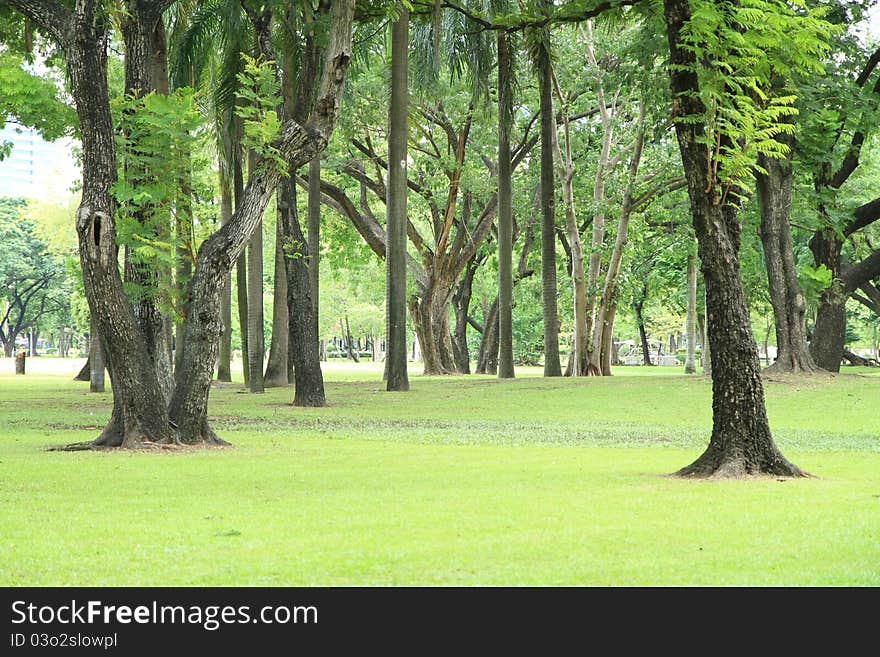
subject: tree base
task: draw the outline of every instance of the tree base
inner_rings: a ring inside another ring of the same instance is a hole
[[[206,447],[231,447],[232,445],[215,434],[206,421],[202,423],[202,427],[186,440],[182,440],[176,430],[170,428],[167,435],[158,440],[151,440],[138,428],[125,430],[112,417],[110,422],[98,437],[94,440],[47,448],[47,451],[99,451],[122,450],[140,450],[157,449],[164,450],[187,449]]]
[[[682,478],[727,479],[733,479],[763,476],[770,476],[792,478],[800,478],[813,476],[787,461],[778,451],[759,461],[750,459],[740,455],[720,454],[710,446],[696,461],[672,474],[671,476]]]

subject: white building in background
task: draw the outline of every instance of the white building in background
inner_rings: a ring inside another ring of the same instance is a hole
[[[12,142],[12,149],[8,156],[0,161],[0,197],[20,197],[48,201],[69,196],[71,188],[80,177],[80,172],[72,154],[73,140],[65,138],[52,142],[46,142],[36,130],[19,126],[9,121],[0,130],[0,143]]]

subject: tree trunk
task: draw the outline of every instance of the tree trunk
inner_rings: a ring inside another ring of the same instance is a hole
[[[409,389],[407,369],[406,324],[407,156],[408,66],[409,31],[409,11],[404,8],[392,27],[391,54],[391,99],[389,113],[389,159],[386,210],[387,214],[386,276],[387,280],[387,335],[386,374],[388,391],[405,391]]]
[[[263,236],[262,232],[263,224],[261,217],[248,243],[247,252],[248,265],[247,273],[248,315],[247,325],[248,329],[248,357],[249,367],[248,388],[251,393],[260,394],[265,391],[263,372],[265,352],[264,317],[263,308]],[[256,167],[256,154],[251,150],[248,157],[249,178]]]
[[[613,332],[613,323],[616,311],[619,274],[624,251],[628,238],[628,232],[633,202],[633,191],[640,166],[644,143],[644,130],[643,126],[646,109],[644,102],[641,102],[634,149],[631,158],[621,206],[615,241],[609,260],[601,296],[595,318],[587,375],[610,375],[610,343]]]
[[[248,388],[250,381],[250,371],[248,331],[249,306],[248,301],[248,284],[246,256],[243,252],[239,257],[236,264],[236,285],[241,349],[244,385]],[[232,147],[233,189],[236,212],[240,206],[244,195],[243,156],[241,141],[241,132],[242,128],[239,118],[234,118],[234,125]]]
[[[295,388],[293,405],[305,407],[321,407],[326,405],[325,392],[318,348],[317,325],[314,321],[314,305],[309,263],[312,245],[307,243],[302,231],[298,215],[294,177],[296,171],[290,170],[291,178],[281,186],[279,198],[279,220],[283,220],[284,240],[289,246],[285,253],[284,265],[287,278],[287,301],[289,334],[288,347],[293,366]],[[319,190],[321,171],[315,171],[316,163],[320,166],[317,157],[310,165],[310,178],[314,176]],[[309,206],[314,202],[310,179]]]
[[[80,370],[74,378],[74,381],[90,381],[91,362],[89,357],[86,361]],[[90,337],[90,353],[91,351],[91,335]]]
[[[267,366],[264,377],[264,387],[280,387],[289,385],[288,374],[289,312],[287,305],[287,280],[283,249],[284,238],[283,220],[278,209],[276,222],[274,288],[272,334]],[[276,193],[281,195],[281,185]],[[279,201],[278,207],[282,206]]]
[[[481,341],[477,370],[477,374],[497,374],[498,338],[498,297],[496,296],[484,318],[484,329]]]
[[[790,155],[785,160],[761,155],[758,163],[767,173],[756,173],[756,182],[761,219],[760,231],[771,303],[773,308],[777,343],[777,361],[768,367],[768,372],[811,373],[818,370],[810,354],[807,342],[805,324],[806,302],[797,279],[797,271],[791,243],[790,228],[791,195],[793,175]]]
[[[696,340],[696,302],[697,280],[696,253],[690,252],[687,258],[687,304],[686,317],[687,351],[685,363],[685,374],[693,374],[696,372],[695,354]]]
[[[467,336],[468,318],[474,277],[477,269],[485,259],[474,256],[469,262],[453,296],[452,303],[455,314],[455,326],[452,338],[454,362],[457,371],[462,374],[470,374],[470,357]]]
[[[16,375],[25,375],[26,365],[27,351],[21,351],[16,353],[14,358],[15,372]]]
[[[242,252],[259,223],[269,198],[281,179],[281,171],[268,162],[262,161],[250,168],[248,186],[230,222],[204,242],[200,250],[192,286],[192,310],[187,319],[184,363],[179,373],[169,412],[178,426],[184,442],[219,442],[207,422],[207,404],[212,370],[222,325],[220,319],[221,282]],[[350,59],[352,21],[355,2],[333,2],[328,51],[321,87],[321,94],[313,112],[303,127],[293,121],[285,121],[281,134],[273,145],[289,165],[289,171],[294,171],[311,159],[326,146],[338,118],[341,93]],[[296,287],[289,285],[288,295]],[[318,353],[316,340],[313,352]]]
[[[643,286],[642,298],[634,303],[633,306],[636,317],[642,352],[643,364],[647,366],[652,366],[650,355],[650,347],[648,341],[643,312],[644,305],[647,292],[647,285],[646,282]]]
[[[135,302],[135,316],[142,332],[165,399],[170,399],[173,383],[173,361],[168,332],[170,321],[163,314],[160,308],[160,299],[167,294],[163,289],[172,280],[170,265],[157,267],[155,262],[142,262],[132,254],[131,249],[125,248],[125,268],[126,282],[142,290]],[[164,52],[164,29],[158,28],[162,13],[154,7],[131,0],[127,0],[126,9],[121,27],[125,48],[125,93],[139,98],[159,89],[156,84],[164,82],[164,90],[167,94],[167,80],[160,80],[157,76],[157,60]],[[148,221],[148,208],[142,208],[134,214],[135,220],[147,227]],[[163,239],[170,235],[170,225],[156,229],[165,235],[158,234],[152,237]],[[156,46],[162,40],[161,48]]]
[[[217,370],[217,380],[223,382],[232,382],[231,359],[232,354],[231,343],[232,324],[231,309],[231,276],[227,275],[223,280],[223,289],[221,297],[221,332]],[[233,210],[231,178],[232,150],[232,143],[231,133],[233,129],[231,112],[226,112],[222,126],[223,142],[225,157],[221,158],[219,169],[219,184],[221,200],[220,217],[221,228],[230,222]]]
[[[693,222],[706,289],[708,334],[713,358],[712,376],[713,390],[713,428],[708,448],[698,459],[678,472],[678,476],[701,477],[736,477],[761,473],[785,476],[804,476],[803,472],[785,459],[774,443],[767,419],[758,356],[739,270],[740,227],[737,207],[717,200],[713,181],[708,177],[712,167],[706,148],[699,140],[704,128],[699,122],[677,120],[675,127],[688,186]],[[700,101],[698,77],[688,66],[695,56],[681,44],[681,29],[691,18],[688,0],[664,0],[664,6],[670,52],[669,73],[673,95],[673,116],[703,116],[705,109]]]
[[[509,45],[509,37],[503,31],[498,33],[497,41],[498,57],[497,65],[498,71],[498,212],[497,222],[499,289],[499,358],[498,377],[502,379],[514,378],[512,322],[513,296],[513,282],[512,259],[513,234],[510,125],[513,118],[512,91],[509,78],[513,67],[513,58]]]
[[[552,66],[549,55],[544,49],[539,57],[541,134],[540,171],[540,188],[542,251],[542,299],[544,342],[544,377],[562,376],[559,351],[556,260],[555,243],[555,204],[553,143],[556,127],[552,104]]]
[[[90,331],[90,348],[88,361],[89,369],[90,392],[97,393],[105,392],[105,361],[103,348],[101,342],[100,336],[96,322],[92,321]]]

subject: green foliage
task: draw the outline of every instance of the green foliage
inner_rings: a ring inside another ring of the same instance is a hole
[[[236,95],[240,101],[236,106],[235,113],[243,120],[244,132],[242,143],[245,148],[251,149],[262,156],[268,164],[277,168],[283,175],[287,175],[287,164],[277,147],[273,143],[280,134],[281,123],[276,110],[281,102],[280,94],[281,84],[277,77],[275,62],[264,61],[242,54],[244,69],[238,76],[239,87]]]
[[[683,47],[694,55],[694,63],[684,67],[697,76],[699,89],[695,92],[704,110],[700,115],[679,117],[680,122],[701,124],[703,131],[697,140],[705,146],[710,165],[709,180],[718,202],[725,202],[730,197],[741,197],[743,189],[758,168],[755,159],[758,154],[782,158],[789,150],[776,137],[794,132],[794,125],[787,119],[797,113],[796,96],[787,90],[774,88],[780,79],[785,79],[796,73],[822,73],[821,60],[826,55],[832,26],[821,18],[821,11],[811,9],[802,1],[787,3],[780,0],[745,0],[741,2],[709,0],[696,0],[690,3],[692,15],[681,34]]]
[[[15,340],[17,334],[34,326],[44,326],[51,315],[60,315],[63,322],[69,310],[70,286],[63,260],[50,252],[46,243],[39,237],[36,224],[26,216],[26,200],[0,197],[0,243],[3,247],[0,251],[0,340],[5,344]]]
[[[191,185],[193,152],[198,146],[197,130],[202,120],[191,88],[183,88],[167,95],[152,93],[142,97],[124,96],[112,100],[112,107],[121,129],[117,132],[118,178],[111,190],[118,203],[117,229],[119,243],[127,247],[134,262],[157,272],[170,272],[174,265],[178,247],[183,247],[191,260],[195,260],[195,245],[189,237],[191,226],[187,226],[184,234],[176,235],[171,228],[188,208],[191,201],[186,192]],[[136,299],[156,293],[154,288],[128,285],[128,292]],[[163,297],[173,308],[176,304],[167,273],[162,286],[171,296]]]
[[[56,81],[47,76],[40,76],[28,71],[24,59],[9,52],[0,52],[0,127],[10,120],[21,125],[35,128],[47,142],[71,133],[77,122],[76,114],[71,106],[63,102]],[[0,144],[0,161],[8,153],[8,145]]]

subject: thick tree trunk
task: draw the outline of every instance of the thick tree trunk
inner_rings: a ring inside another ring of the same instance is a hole
[[[818,370],[809,352],[805,326],[806,301],[800,289],[790,236],[790,224],[791,198],[793,174],[790,156],[783,160],[761,155],[758,162],[767,173],[756,173],[756,179],[761,220],[760,233],[776,330],[777,348],[776,362],[768,367],[768,372],[811,373]]]
[[[698,459],[678,472],[679,477],[735,477],[758,474],[804,476],[803,472],[785,459],[774,443],[767,418],[758,356],[739,270],[740,226],[736,207],[717,199],[713,181],[707,177],[712,168],[705,147],[699,140],[704,128],[699,122],[679,120],[683,117],[703,116],[704,108],[699,99],[698,76],[686,66],[693,62],[693,54],[683,47],[680,40],[682,28],[691,18],[688,0],[665,0],[664,5],[670,51],[669,73],[673,95],[673,114],[678,120],[675,127],[688,186],[694,230],[699,244],[699,254],[706,287],[707,321],[712,358],[713,410],[713,428],[708,448]]]
[[[420,348],[425,375],[442,375],[456,372],[454,353],[449,323],[449,308],[452,294],[450,290],[452,286],[450,281],[445,280],[435,281],[431,280],[422,294],[411,297],[409,305],[410,312]]]
[[[497,222],[499,289],[499,358],[498,377],[502,379],[514,378],[512,322],[513,298],[513,267],[512,258],[513,234],[510,126],[513,119],[512,91],[510,83],[510,76],[513,66],[513,59],[507,34],[502,31],[497,36],[498,62],[498,214]]]
[[[264,387],[279,387],[288,385],[288,368],[289,314],[287,304],[287,280],[283,249],[284,235],[283,220],[278,209],[276,222],[274,287],[272,335],[269,353],[264,379]],[[276,193],[281,194],[282,185]]]
[[[409,11],[404,8],[392,27],[391,84],[391,99],[389,113],[389,159],[386,210],[387,244],[386,248],[387,306],[387,332],[386,375],[388,391],[405,391],[409,389],[407,369],[406,321],[407,159],[408,63],[409,33]]]
[[[687,285],[687,302],[686,317],[687,351],[684,370],[686,374],[692,374],[696,373],[695,351],[696,343],[696,303],[697,279],[696,254],[692,252],[688,254],[686,267]]]
[[[160,299],[168,293],[161,289],[172,280],[170,266],[157,267],[155,262],[142,262],[126,247],[125,254],[125,266],[126,282],[139,287],[141,291],[134,305],[136,318],[142,332],[162,390],[166,400],[170,399],[173,383],[173,360],[168,331],[171,325],[160,309]],[[166,53],[164,41],[164,29],[160,29],[161,9],[153,4],[142,3],[135,0],[127,0],[121,30],[125,46],[125,92],[138,98],[158,90],[157,83],[162,84],[167,94],[167,77],[163,80],[156,75],[162,55]],[[135,213],[135,219],[146,227],[148,223],[148,208],[142,208]],[[171,227],[165,226],[158,229],[162,234],[153,236],[161,239],[170,235]],[[162,47],[157,47],[160,38]]]
[[[830,231],[816,232],[811,240],[810,245],[817,266],[825,265],[832,273],[832,285],[821,293],[815,324],[810,341],[809,351],[815,365],[822,369],[832,372],[839,372],[845,343],[846,325],[845,307],[848,294],[844,291],[841,253],[843,246],[841,239]]]

